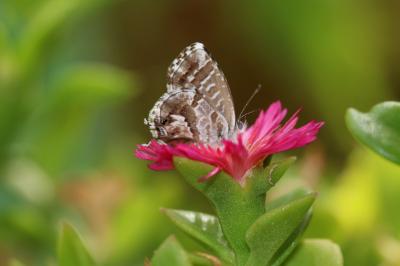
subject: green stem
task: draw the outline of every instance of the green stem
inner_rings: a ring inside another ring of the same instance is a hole
[[[223,231],[226,238],[236,255],[236,265],[241,266],[246,264],[250,253],[250,250],[245,240],[246,233],[248,229],[265,211],[264,203],[265,201],[265,193],[260,195],[255,195],[247,192],[236,182],[226,175],[218,175],[204,191],[206,195],[211,201],[215,207]]]
[[[199,182],[199,177],[204,176],[212,170],[211,166],[181,158],[175,158],[174,163],[175,167],[188,182],[194,187],[200,191],[213,203],[225,237],[236,256],[236,266],[244,266],[249,258],[250,250],[246,241],[246,234],[251,225],[260,217],[265,213],[265,197],[266,193],[280,178],[286,170],[295,160],[295,158],[289,158],[278,162],[272,163],[266,168],[260,167],[253,169],[251,176],[247,176],[246,185],[243,187],[230,176],[222,172],[205,182]]]

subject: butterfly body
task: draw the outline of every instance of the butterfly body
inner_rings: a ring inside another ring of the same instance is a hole
[[[149,114],[149,116],[145,123],[149,126],[153,138],[161,140],[167,143],[176,142],[183,142],[204,143],[212,145],[216,145],[220,143],[222,139],[230,138],[236,131],[234,106],[229,88],[225,78],[222,72],[201,43],[194,43],[184,49],[172,63],[168,70],[167,77],[167,91],[155,104]]]

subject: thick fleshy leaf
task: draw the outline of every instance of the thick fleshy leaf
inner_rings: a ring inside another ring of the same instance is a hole
[[[290,236],[286,241],[279,249],[278,251],[271,260],[271,265],[278,266],[282,264],[285,260],[293,251],[297,246],[303,233],[308,225],[312,215],[311,211],[310,209],[301,223],[298,227]],[[273,209],[281,207],[305,196],[310,194],[312,192],[306,188],[299,188],[282,196],[278,198],[266,203],[266,213]]]
[[[296,228],[286,241],[279,249],[272,259],[271,260],[271,265],[274,266],[278,266],[282,264],[292,253],[298,245],[301,239],[301,237],[303,233],[308,226],[312,216],[312,212],[310,209],[301,223],[298,228]]]
[[[263,195],[253,194],[248,191],[243,189],[238,182],[234,181],[233,178],[222,172],[216,175],[206,182],[199,183],[198,179],[210,171],[210,166],[200,163],[181,158],[175,158],[174,163],[177,170],[188,182],[203,193],[213,203],[223,231],[228,243],[235,253],[236,257],[236,263],[239,265],[244,265],[248,258],[250,250],[245,240],[245,236],[248,229],[258,218],[264,214],[265,210],[264,204],[265,200]]]
[[[70,225],[65,222],[62,226],[61,234],[59,239],[58,248],[58,266],[91,266],[95,265],[95,264],[75,229]]]
[[[212,215],[196,212],[179,210],[167,209],[163,209],[163,211],[171,220],[177,226],[190,236],[194,238],[204,244],[212,250],[219,257],[223,260],[228,262],[233,263],[234,259],[234,255],[228,246],[227,242],[223,234],[218,218]]]
[[[274,257],[283,245],[287,244],[286,242],[290,237],[302,223],[315,199],[315,194],[310,194],[284,205],[275,208],[266,213],[253,224],[247,232],[246,239],[251,251],[249,259],[246,265],[251,266],[266,265],[271,263]]]
[[[174,236],[170,236],[170,237],[166,239],[156,251],[151,261],[151,266],[164,266],[168,265],[181,266],[190,266],[192,265],[187,254],[180,244]]]
[[[343,266],[343,259],[341,251],[338,245],[334,243],[329,240],[317,239],[306,239],[301,243],[296,251],[284,265],[287,266]]]
[[[270,211],[271,210],[285,205],[291,202],[301,198],[312,193],[312,191],[306,188],[298,188],[286,194],[271,201],[267,201],[266,204],[266,212]]]
[[[382,156],[400,165],[400,102],[384,102],[373,107],[369,113],[362,113],[354,109],[350,109],[347,111],[346,118],[347,125],[353,136],[363,144]]]
[[[175,157],[174,160],[174,164],[176,169],[183,177],[187,182],[199,191],[204,192],[210,184],[210,182],[199,182],[199,178],[209,173],[213,168],[213,167],[204,163],[198,162],[183,158]]]
[[[279,181],[289,167],[296,161],[296,157],[291,157],[280,160],[273,161],[265,168],[260,167],[253,170],[253,172],[250,177],[249,177],[245,187],[246,190],[250,190],[250,193],[254,194],[263,195]]]

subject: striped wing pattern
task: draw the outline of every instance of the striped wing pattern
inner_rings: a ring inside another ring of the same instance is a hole
[[[196,90],[200,94],[203,96],[214,109],[225,118],[229,126],[229,131],[234,130],[235,124],[235,115],[234,106],[229,86],[223,73],[219,68],[217,63],[212,58],[202,43],[194,43],[184,49],[174,61],[173,61],[168,69],[167,76],[167,91],[172,92],[177,90],[190,89]]]

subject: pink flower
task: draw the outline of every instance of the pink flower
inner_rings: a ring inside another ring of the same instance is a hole
[[[174,168],[173,161],[174,156],[187,158],[193,160],[203,162],[214,166],[213,170],[199,180],[206,180],[221,171],[225,172],[231,176],[242,185],[246,182],[245,178],[253,168],[260,164],[266,157],[273,154],[303,146],[315,140],[318,132],[324,123],[312,121],[299,128],[295,128],[298,118],[298,112],[292,115],[287,122],[282,125],[282,122],[287,113],[287,109],[283,109],[279,101],[272,104],[266,111],[262,111],[253,125],[248,128],[241,129],[234,138],[223,140],[220,146],[212,146],[205,144],[178,144],[174,146],[160,143],[153,139],[148,145],[139,145],[135,153],[138,158],[152,161],[149,167],[154,170],[169,170]]]

